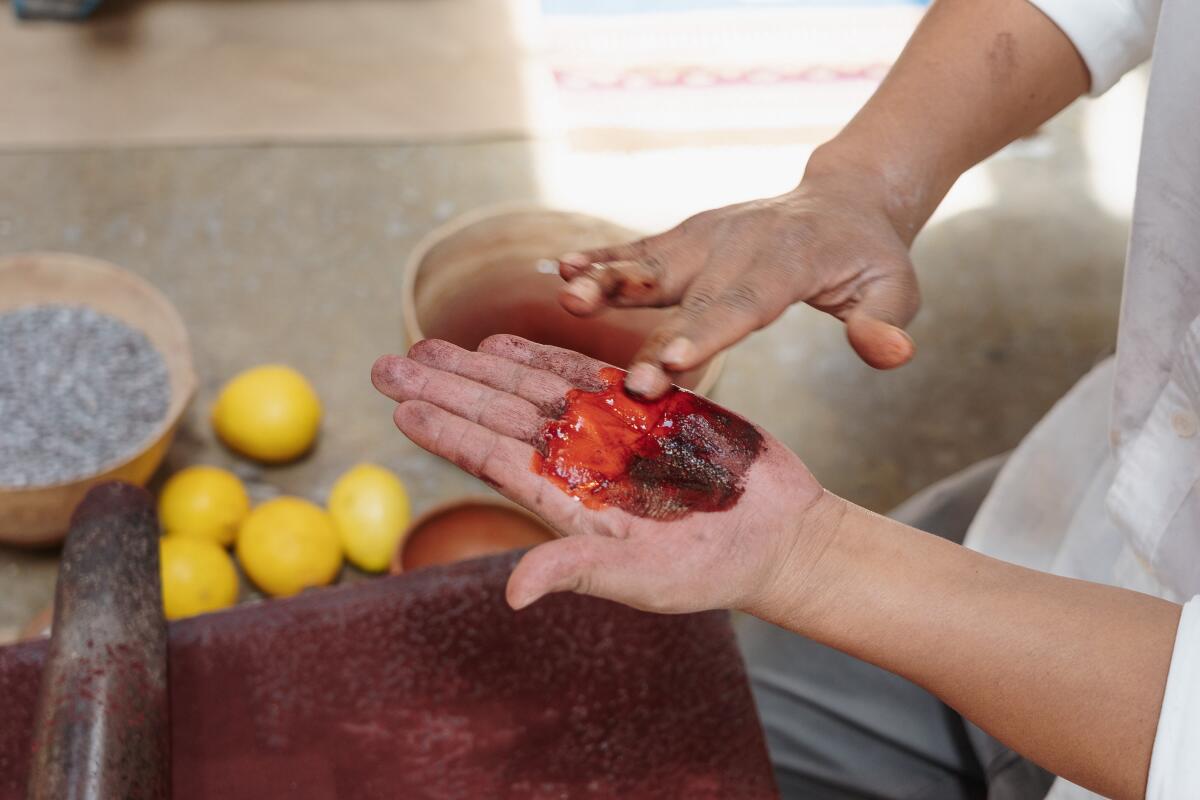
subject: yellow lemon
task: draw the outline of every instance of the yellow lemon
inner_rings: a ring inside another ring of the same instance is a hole
[[[326,585],[335,579],[340,569],[343,556],[337,533],[330,515],[323,509],[308,501],[293,497],[280,497],[265,503],[252,510],[242,524],[237,540],[236,553],[247,575],[263,591],[274,596],[288,596],[296,594],[308,587]]]
[[[322,413],[320,400],[309,382],[297,370],[281,365],[266,365],[247,370],[237,375],[223,387],[213,408],[212,421],[217,434],[230,448],[251,458],[268,463],[285,462],[299,457],[311,447],[317,435]]]
[[[223,546],[230,546],[236,538],[239,525],[250,509],[250,501],[244,486],[237,476],[226,470],[210,466],[193,466],[176,473],[166,482],[160,495],[158,507],[160,522],[165,533],[210,539]]]
[[[368,572],[378,572],[387,568],[410,520],[410,503],[403,484],[395,474],[384,468],[371,464],[359,464],[343,474],[333,487],[327,504],[347,557],[353,564]]]
[[[235,566],[228,553],[218,544],[210,540],[169,534],[160,540],[160,564],[164,610],[168,619],[177,619],[229,607],[236,602],[238,594],[238,580]]]

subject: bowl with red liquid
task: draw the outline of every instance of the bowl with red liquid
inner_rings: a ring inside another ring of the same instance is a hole
[[[556,297],[564,284],[554,268],[546,268],[547,260],[558,255],[631,241],[645,235],[601,218],[582,213],[529,206],[494,206],[462,215],[427,234],[411,253],[404,271],[402,302],[405,331],[409,345],[426,338],[440,338],[471,350],[491,334],[506,333],[576,351],[625,369],[646,338],[670,313],[668,309],[610,309],[588,318],[575,317],[561,307]],[[705,395],[711,390],[721,369],[723,354],[676,378],[679,385]]]
[[[397,574],[428,566],[451,563],[533,546],[556,538],[556,534],[539,519],[519,506],[497,498],[478,496],[451,501],[435,507],[421,515],[411,524],[393,558],[390,571]]]

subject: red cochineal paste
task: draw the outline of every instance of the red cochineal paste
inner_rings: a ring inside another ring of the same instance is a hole
[[[663,398],[645,402],[626,393],[623,387],[625,371],[606,367],[599,375],[604,385],[599,391],[570,390],[562,413],[545,425],[541,433],[541,450],[533,456],[532,468],[592,509],[613,506],[639,516],[661,520],[677,519],[695,511],[712,512],[731,508],[742,495],[745,475],[763,447],[763,436],[752,424],[697,395],[673,387]]]

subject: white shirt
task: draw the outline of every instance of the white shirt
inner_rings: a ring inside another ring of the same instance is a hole
[[[1058,574],[1122,586],[1186,604],[1179,627],[1150,766],[1146,797],[1157,800],[1200,797],[1200,536],[1200,239],[1200,0],[1031,0],[1070,37],[1091,72],[1093,94],[1100,94],[1153,52],[1153,58],[1116,357],[1093,370],[1038,424],[1010,458],[970,529],[965,544],[994,556]],[[1054,799],[1095,796],[1060,778],[1048,796]]]

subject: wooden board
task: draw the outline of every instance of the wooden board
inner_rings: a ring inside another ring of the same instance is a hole
[[[412,140],[522,135],[532,130],[536,104],[530,99],[543,75],[524,55],[530,20],[537,17],[532,0],[258,0],[147,0],[140,2],[110,0],[97,16],[83,23],[18,22],[10,14],[0,14],[0,73],[4,79],[3,111],[0,115],[0,147],[163,145],[212,142]]]

